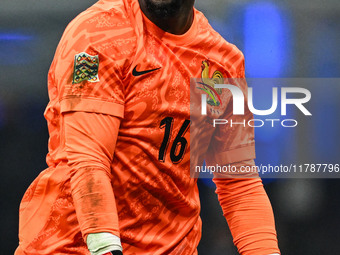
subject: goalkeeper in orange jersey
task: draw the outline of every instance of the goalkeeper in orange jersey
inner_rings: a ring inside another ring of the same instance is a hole
[[[81,14],[69,24],[62,38],[49,71],[48,86],[50,101],[45,112],[50,136],[47,160],[48,168],[37,177],[25,193],[20,206],[19,231],[19,245],[14,255],[81,254],[85,255],[120,254],[128,255],[157,254],[189,255],[196,254],[201,235],[200,203],[196,179],[190,177],[190,77],[201,77],[203,72],[209,76],[209,69],[218,71],[222,77],[244,78],[244,59],[241,52],[212,29],[204,15],[193,7],[195,0],[101,0]],[[260,178],[214,178],[217,188],[218,198],[240,254],[251,255],[279,254],[272,209]],[[205,138],[220,141],[220,157],[224,159],[224,163],[237,166],[254,164],[254,154],[253,130],[249,128],[233,128]]]

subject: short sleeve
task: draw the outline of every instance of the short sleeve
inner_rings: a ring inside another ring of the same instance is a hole
[[[221,165],[223,165],[254,159],[255,157],[254,129],[250,120],[253,119],[253,114],[249,111],[247,101],[247,86],[245,78],[232,79],[242,91],[244,95],[244,114],[240,115],[233,115],[233,97],[230,96],[224,112],[219,118],[221,119],[220,124],[216,125],[209,147],[208,154],[209,163],[215,163]]]
[[[55,76],[60,79],[59,85],[60,93],[60,109],[61,113],[75,111],[91,112],[111,115],[123,118],[124,112],[124,88],[121,80],[118,74],[119,70],[115,64],[103,54],[93,49],[87,49],[84,51],[75,55],[73,62],[69,63],[67,61],[63,62],[69,66],[66,71],[62,76]],[[97,67],[90,66],[93,65],[97,65]],[[90,63],[94,61],[96,63]]]
[[[126,19],[126,17],[111,14],[107,11],[103,12],[87,11],[79,16],[68,25],[58,46],[53,63],[50,69],[50,75],[53,79],[54,87],[56,88],[60,105],[60,113],[74,111],[91,112],[111,115],[122,118],[124,114],[124,69],[129,58],[129,54],[133,53],[134,32],[128,23],[122,23],[121,27],[116,26],[122,19]],[[105,20],[104,24],[98,21]]]

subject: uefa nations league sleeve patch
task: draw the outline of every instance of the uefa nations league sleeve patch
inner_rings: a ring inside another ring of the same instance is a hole
[[[81,83],[82,81],[97,82],[99,81],[98,73],[99,63],[99,59],[98,55],[93,56],[88,54],[84,52],[80,53],[75,55],[74,65],[73,82],[74,83]]]

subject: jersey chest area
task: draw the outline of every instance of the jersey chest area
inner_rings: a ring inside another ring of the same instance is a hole
[[[143,120],[161,117],[165,114],[167,116],[172,115],[181,118],[189,118],[190,112],[190,77],[184,72],[176,68],[170,69],[163,67],[135,65],[131,81],[127,90],[126,89],[125,108],[126,117],[131,120]]]
[[[124,118],[121,123],[120,132],[120,137],[125,138],[131,143],[137,144],[152,153],[154,158],[161,161],[168,157],[171,162],[176,163],[181,161],[190,144],[190,108],[191,78],[199,78],[212,79],[217,70],[222,69],[220,73],[226,75],[227,71],[223,69],[218,61],[214,61],[206,52],[195,49],[184,49],[180,47],[176,49],[159,44],[153,45],[151,39],[146,46],[147,50],[132,62],[127,79],[128,81],[125,88]],[[148,143],[149,149],[146,148]]]
[[[136,55],[140,56],[132,61],[128,75],[125,90],[125,113],[129,116],[135,115],[140,120],[145,118],[150,119],[151,117],[164,116],[173,116],[184,119],[190,119],[190,92],[192,84],[189,82],[193,78],[197,78],[212,79],[219,68],[220,78],[223,78],[222,73],[227,76],[228,73],[219,62],[210,57],[214,56],[203,50],[181,47],[174,48],[151,39],[149,39],[145,47],[145,51]]]

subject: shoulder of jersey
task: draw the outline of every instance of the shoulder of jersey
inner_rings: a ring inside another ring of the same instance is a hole
[[[233,44],[229,42],[224,38],[215,30],[212,27],[207,19],[201,11],[196,10],[196,16],[199,20],[199,26],[200,34],[204,36],[205,38],[203,39],[210,41],[215,41],[214,45],[218,44],[218,49],[224,53],[226,52],[224,51],[232,52],[232,53],[240,55],[240,57],[243,57],[243,53]]]
[[[116,48],[119,53],[119,45],[113,44],[118,40],[128,41],[131,45],[134,41],[133,38],[135,34],[134,29],[130,21],[127,9],[123,0],[100,0],[92,6],[78,15],[75,19],[72,20],[66,28],[61,40],[61,44],[68,44],[62,47],[70,53],[74,51],[78,53],[87,50],[87,48],[94,46],[97,48]],[[108,45],[110,41],[112,45]],[[72,43],[68,42],[72,41]]]
[[[235,45],[229,42],[224,38],[216,31],[209,24],[207,27],[212,40],[215,40],[214,45],[215,46],[218,53],[218,56],[220,56],[220,60],[223,65],[227,67],[232,76],[236,78],[242,78],[244,75],[244,56],[241,50]]]

